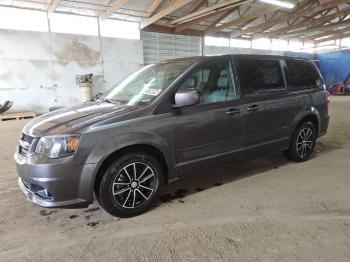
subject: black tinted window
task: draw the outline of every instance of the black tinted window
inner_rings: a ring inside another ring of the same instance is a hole
[[[241,89],[243,93],[248,94],[252,94],[257,93],[260,91],[271,91],[280,90],[285,88],[284,83],[283,76],[280,64],[278,60],[267,60],[245,59],[238,59],[238,67],[240,83]]]
[[[315,87],[320,85],[321,84],[321,80],[318,73],[312,63],[308,62],[309,61],[297,60],[287,59],[286,62],[288,68],[289,74],[289,81],[288,85],[293,89],[306,89],[315,88]]]

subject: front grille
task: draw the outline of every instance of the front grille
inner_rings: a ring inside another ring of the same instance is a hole
[[[27,135],[23,133],[22,134],[19,142],[18,149],[18,153],[23,156],[25,156],[27,155],[31,145],[33,143],[34,137]]]
[[[18,150],[19,154],[23,155],[21,156],[26,156],[28,152],[28,149],[25,148],[21,146],[18,146]]]
[[[22,132],[21,140],[29,143],[30,145],[33,141],[34,137],[32,137],[23,133]]]

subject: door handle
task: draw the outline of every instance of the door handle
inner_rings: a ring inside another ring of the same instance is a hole
[[[249,112],[254,112],[259,110],[261,108],[257,105],[253,105],[247,108],[248,113]]]
[[[232,115],[241,113],[242,110],[239,108],[231,108],[233,109],[229,109],[226,113],[228,115]]]

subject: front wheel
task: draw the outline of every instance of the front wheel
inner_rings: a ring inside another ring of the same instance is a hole
[[[163,171],[158,161],[152,156],[145,153],[130,153],[117,159],[108,167],[101,181],[98,194],[100,204],[106,211],[115,216],[122,217],[129,217],[138,215],[147,211],[152,205],[156,199],[163,181]]]
[[[317,135],[316,134],[316,129],[314,125],[310,122],[305,122],[299,125],[294,134],[291,142],[290,147],[285,153],[290,160],[298,162],[302,162],[306,161],[310,159],[314,150]]]

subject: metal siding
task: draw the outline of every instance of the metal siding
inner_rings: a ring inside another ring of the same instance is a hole
[[[143,43],[144,63],[145,65],[150,64],[157,63],[165,60],[184,57],[193,56],[198,56],[202,55],[202,38],[198,37],[179,35],[161,33],[153,32],[143,32]]]

